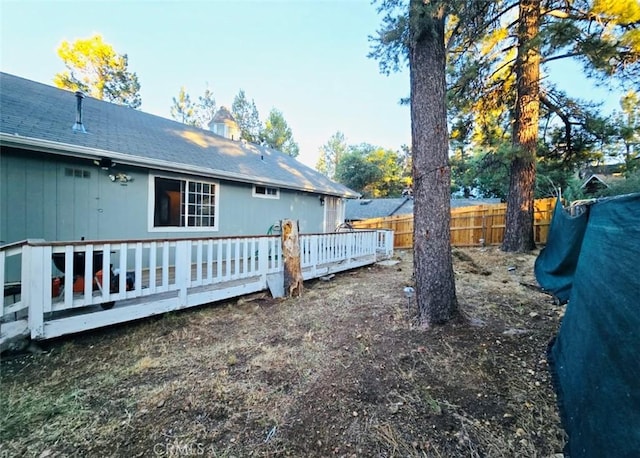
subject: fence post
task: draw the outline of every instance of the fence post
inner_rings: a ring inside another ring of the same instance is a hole
[[[480,242],[481,247],[486,245],[487,235],[486,216],[486,211],[483,211],[482,216],[482,238]]]

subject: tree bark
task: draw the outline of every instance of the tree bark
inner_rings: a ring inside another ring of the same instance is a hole
[[[411,39],[409,55],[411,90],[412,164],[414,206],[414,265],[416,297],[421,324],[428,326],[445,322],[458,315],[458,305],[456,296],[450,242],[450,170],[448,156],[448,138],[446,112],[445,51],[444,31],[445,27],[445,14],[441,2],[412,0],[410,8]]]
[[[301,270],[300,250],[299,239],[299,230],[297,221],[287,220],[281,221],[282,235],[282,248],[284,268],[284,290],[288,297],[298,297],[302,295],[303,289],[303,278]]]
[[[536,171],[536,160],[539,120],[539,102],[540,52],[538,40],[541,0],[521,0],[519,10],[518,41],[518,52],[516,60],[517,94],[513,132],[513,143],[514,155],[510,169],[510,182],[507,200],[507,209],[505,231],[502,247],[504,251],[515,252],[525,252],[535,248],[534,235],[534,194]]]

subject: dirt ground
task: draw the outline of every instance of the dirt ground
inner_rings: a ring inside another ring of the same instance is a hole
[[[366,267],[337,275],[329,281],[308,281],[302,298],[276,300],[261,294],[45,343],[40,354],[5,355],[1,364],[0,425],[0,457],[124,456],[129,457],[178,456],[246,457],[251,456],[335,457],[551,457],[562,452],[563,438],[545,356],[548,343],[557,330],[563,309],[536,289],[532,272],[535,254],[505,254],[494,248],[454,250],[457,293],[464,320],[427,330],[417,326],[415,305],[404,296],[404,288],[412,285],[412,253],[396,252],[397,265]]]

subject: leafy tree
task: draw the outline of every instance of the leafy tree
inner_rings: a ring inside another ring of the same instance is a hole
[[[196,117],[196,111],[195,106],[183,85],[179,91],[177,99],[173,97],[173,105],[171,106],[170,113],[173,119],[184,124],[195,126],[199,123]]]
[[[614,147],[617,149],[613,155],[623,157],[625,164],[625,172],[628,174],[636,169],[640,167],[640,98],[635,91],[630,90],[620,100],[621,111],[614,113],[614,118],[616,126],[616,130],[614,136],[616,140]]]
[[[349,148],[346,142],[344,134],[338,130],[336,133],[332,135],[326,143],[320,147],[319,152],[320,155],[316,169],[330,178],[333,179],[336,174],[336,167],[343,155],[347,152]]]
[[[332,178],[369,198],[392,197],[398,197],[409,184],[405,173],[405,158],[397,152],[368,144],[364,144],[345,146],[345,151],[341,152],[339,161],[336,165],[335,174]],[[321,155],[320,165],[323,157]]]
[[[346,186],[361,193],[366,197],[373,197],[366,189],[370,189],[370,185],[381,179],[382,173],[373,162],[367,160],[367,152],[366,147],[354,148],[343,154],[340,160],[336,166],[335,179]]]
[[[139,108],[141,104],[140,85],[136,73],[128,71],[128,58],[126,54],[122,55],[116,53],[112,46],[104,42],[102,36],[95,35],[87,39],[78,39],[73,42],[63,41],[57,49],[58,56],[62,59],[67,69],[54,75],[54,83],[57,87],[74,91],[80,90],[95,98],[134,108]]]
[[[260,142],[260,137],[262,130],[262,124],[259,118],[259,114],[253,98],[250,103],[245,94],[244,90],[240,89],[238,93],[235,97],[232,104],[232,113],[241,130],[241,138],[249,142],[256,143]]]
[[[368,154],[367,161],[374,165],[380,173],[378,179],[365,188],[373,197],[396,197],[401,195],[406,186],[406,181],[403,175],[403,159],[396,151],[380,148],[376,148]]]
[[[329,174],[325,156],[324,155],[320,155],[316,163],[315,167],[316,171],[317,171],[326,176],[329,176]]]
[[[274,149],[279,150],[293,157],[297,157],[299,153],[299,146],[294,140],[292,132],[283,115],[280,111],[274,108],[270,112],[268,117],[265,123],[265,127],[262,133],[262,139],[268,146]]]

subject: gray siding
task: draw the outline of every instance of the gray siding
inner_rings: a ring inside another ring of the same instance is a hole
[[[0,190],[0,241],[9,242],[30,238],[40,238],[53,241],[79,240],[83,237],[92,240],[146,236],[146,220],[141,220],[140,216],[146,214],[146,174],[130,174],[137,179],[125,186],[110,181],[108,172],[96,167],[91,161],[75,162],[61,158],[54,161],[42,155],[20,151],[16,152],[3,149],[0,160],[0,180],[2,184]]]
[[[111,172],[100,169],[91,161],[60,157],[53,158],[47,155],[3,148],[0,154],[0,240],[7,243],[29,238],[40,238],[52,241],[78,240],[84,237],[89,240],[113,239],[168,238],[211,236],[260,235],[266,234],[271,225],[284,218],[299,219],[301,233],[323,232],[324,209],[321,205],[317,194],[280,189],[279,200],[253,197],[253,185],[219,181],[218,231],[149,231],[149,174],[146,170],[122,169],[134,180],[124,185],[110,180],[108,176]],[[171,178],[171,173],[160,174]]]
[[[264,235],[274,223],[286,218],[298,219],[301,233],[314,233],[323,232],[324,211],[317,194],[289,191],[281,189],[279,199],[273,199],[253,197],[253,186],[223,182],[220,191],[220,235]]]

